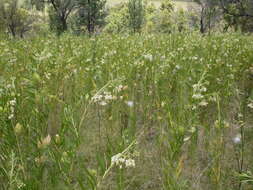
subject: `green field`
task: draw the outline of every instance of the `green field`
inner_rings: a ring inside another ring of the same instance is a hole
[[[237,189],[239,185],[246,189],[252,189],[249,172],[253,171],[252,160],[253,134],[252,136],[253,96],[252,79],[253,43],[252,36],[244,36],[237,34],[227,34],[208,36],[181,33],[170,35],[121,35],[111,36],[103,35],[91,38],[64,35],[59,38],[50,36],[26,40],[0,40],[0,189],[12,190],[16,189],[29,190],[67,190],[71,189],[80,190],[197,190],[203,189],[214,190]],[[240,180],[248,179],[246,183],[241,184]]]

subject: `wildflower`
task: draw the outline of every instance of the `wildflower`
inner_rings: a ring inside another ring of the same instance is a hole
[[[238,116],[239,118],[243,118],[243,114],[241,113],[239,113]]]
[[[192,106],[192,110],[196,110],[197,107],[194,105]]]
[[[128,101],[126,102],[127,106],[132,107],[134,106],[134,102],[132,101]]]
[[[11,106],[15,106],[16,104],[16,98],[12,99],[14,100],[9,101],[9,103]]]
[[[241,134],[237,134],[233,139],[233,141],[235,144],[239,144],[241,141]]]
[[[37,157],[35,158],[35,162],[38,164],[42,164],[46,162],[47,158],[45,155],[41,155],[43,156]]]
[[[202,99],[204,96],[201,94],[195,94],[191,97],[194,99]]]
[[[105,100],[112,100],[113,98],[114,97],[110,94],[108,94],[104,96]]]
[[[184,140],[185,143],[187,141],[190,140],[191,137],[189,136],[190,137],[185,137]]]
[[[46,73],[45,75],[46,79],[50,80],[51,74],[52,73]]]
[[[111,158],[111,164],[114,165],[119,166],[120,170],[124,165],[127,168],[131,167],[135,167],[135,160],[128,158],[130,159],[126,159],[124,155],[121,153],[119,153],[115,155]]]
[[[201,92],[206,92],[207,90],[207,88],[205,87],[203,87],[201,88],[200,89]]]
[[[104,106],[108,104],[104,101],[100,101],[102,102],[99,102],[99,105]]]
[[[101,95],[95,95],[96,96],[92,97],[92,99],[94,102],[98,102],[104,97]]]
[[[208,102],[207,102],[204,100],[200,102],[199,105],[204,107],[208,105]]]
[[[15,108],[14,107],[10,107],[11,113],[14,113]]]
[[[131,159],[127,159],[125,162],[125,164],[127,168],[131,167],[135,167],[135,160]]]
[[[119,92],[123,90],[123,85],[119,85],[119,86],[115,88],[117,92],[118,91]]]
[[[195,84],[192,86],[194,90],[195,91],[199,88],[199,84]]]
[[[26,186],[21,180],[17,180],[16,184],[17,182],[17,188],[20,189],[21,189]]]
[[[181,67],[178,65],[176,65],[175,68],[179,70]]]
[[[9,84],[7,85],[6,86],[7,90],[8,89],[12,88],[12,86],[13,85]]]
[[[190,133],[195,133],[196,131],[196,127],[191,127],[189,130]]]
[[[115,155],[111,158],[111,161],[112,165],[118,165],[119,163],[119,161],[122,156],[122,155],[123,154],[119,153]]]
[[[149,61],[153,61],[153,56],[151,54],[147,54],[143,56],[145,59]]]
[[[247,106],[252,109],[253,109],[253,101],[251,104],[250,102]]]
[[[9,121],[10,120],[14,117],[14,114],[10,114],[8,117]]]

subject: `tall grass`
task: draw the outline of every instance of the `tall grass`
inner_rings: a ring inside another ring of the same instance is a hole
[[[224,34],[203,37],[198,34],[177,34],[173,35],[100,36],[91,38],[70,36],[39,38],[25,40],[0,40],[0,189],[14,190],[67,189],[97,190],[108,189],[124,190],[131,189],[195,190],[206,189],[224,190],[239,189],[252,189],[252,152],[253,137],[252,133],[253,93],[253,43],[252,36],[244,36],[237,34]]]

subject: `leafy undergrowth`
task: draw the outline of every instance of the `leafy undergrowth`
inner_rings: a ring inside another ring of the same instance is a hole
[[[170,190],[195,190],[208,189],[212,190],[252,189],[252,160],[253,130],[252,126],[253,104],[253,43],[252,36],[244,36],[237,34],[202,36],[198,34],[177,34],[173,35],[100,36],[91,38],[69,36],[40,38],[25,40],[0,40],[0,189],[49,190],[54,189],[111,190],[153,190],[157,189]]]

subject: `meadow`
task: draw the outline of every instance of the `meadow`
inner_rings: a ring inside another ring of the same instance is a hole
[[[89,38],[68,35],[40,37],[24,40],[0,38],[0,189],[7,190],[80,190],[234,190],[249,190],[253,188],[253,146],[253,43],[252,36],[236,34],[216,34],[204,36],[197,33],[180,33],[163,35],[102,35]]]

